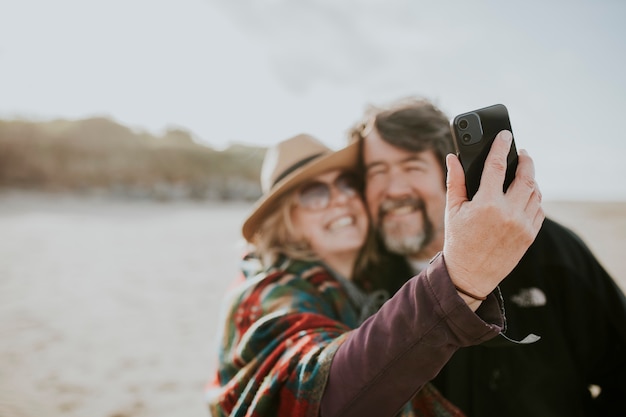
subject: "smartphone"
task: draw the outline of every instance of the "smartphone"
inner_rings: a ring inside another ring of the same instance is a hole
[[[455,116],[451,124],[451,128],[457,154],[464,169],[468,199],[472,199],[478,189],[486,157],[497,134],[503,130],[512,130],[507,108],[501,103]],[[505,192],[513,180],[517,169],[518,157],[514,139],[507,158],[507,169],[503,188]]]

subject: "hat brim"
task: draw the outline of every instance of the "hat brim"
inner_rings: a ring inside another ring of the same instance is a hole
[[[358,142],[354,142],[343,148],[338,151],[325,154],[315,159],[309,163],[291,173],[274,185],[268,193],[260,198],[254,205],[249,216],[244,222],[242,228],[242,234],[247,241],[251,242],[259,227],[269,213],[276,209],[275,204],[277,199],[293,188],[311,178],[331,170],[356,170],[358,165],[359,153],[359,149]]]

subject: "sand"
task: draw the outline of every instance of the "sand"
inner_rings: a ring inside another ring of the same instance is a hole
[[[142,202],[92,198],[58,197],[20,193],[0,193],[0,384],[0,417],[209,417],[203,398],[203,387],[209,377],[220,302],[237,268],[237,260],[243,250],[238,228],[250,204],[220,204],[205,202]],[[547,202],[545,206],[547,214],[578,232],[622,287],[626,290],[626,203],[585,203]]]

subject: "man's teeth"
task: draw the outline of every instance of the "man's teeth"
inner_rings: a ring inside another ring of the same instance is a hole
[[[329,228],[330,230],[334,230],[343,227],[351,225],[355,222],[352,216],[344,216],[330,223]]]
[[[414,207],[410,206],[403,206],[396,208],[389,211],[389,213],[396,215],[401,215],[408,214],[414,211]]]

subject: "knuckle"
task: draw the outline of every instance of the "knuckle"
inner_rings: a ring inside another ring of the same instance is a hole
[[[529,221],[527,226],[526,228],[525,239],[525,243],[529,246],[531,245],[534,240],[536,236],[536,232],[531,221]]]
[[[524,222],[519,223],[516,227],[518,232],[517,240],[522,245],[527,247],[531,245],[534,240],[535,236],[534,228],[533,227],[532,222],[533,221],[529,220]]]
[[[534,177],[525,175],[520,178],[522,183],[529,189],[535,191],[533,192],[537,192],[539,191],[535,180]]]
[[[499,173],[503,173],[507,170],[507,165],[506,161],[499,159],[495,159],[490,162],[490,164],[492,168],[493,169]]]

